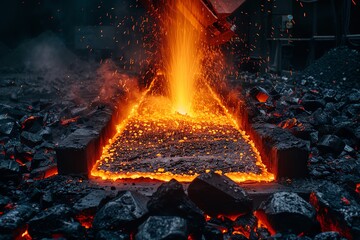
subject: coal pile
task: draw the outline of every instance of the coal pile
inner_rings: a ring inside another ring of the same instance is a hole
[[[250,239],[357,239],[360,235],[359,224],[360,220],[360,163],[359,158],[360,132],[359,113],[360,91],[356,84],[359,80],[355,66],[359,61],[334,67],[329,59],[330,54],[340,59],[347,54],[354,60],[359,54],[347,49],[337,49],[331,51],[303,73],[304,77],[287,78],[269,74],[257,75],[242,73],[237,77],[228,77],[231,88],[239,90],[236,94],[244,96],[249,123],[267,139],[283,151],[308,155],[305,175],[299,179],[281,178],[276,180],[277,188],[264,184],[266,191],[258,192],[252,189],[255,184],[246,183],[239,185],[228,178],[212,171],[200,175],[188,185],[172,180],[165,183],[143,179],[136,181],[101,182],[77,177],[57,175],[57,162],[55,150],[59,143],[75,132],[94,132],[97,116],[110,116],[116,98],[129,99],[133,97],[120,87],[113,91],[113,82],[104,81],[114,77],[118,80],[124,76],[113,75],[114,65],[97,66],[90,72],[75,68],[57,76],[56,84],[48,86],[48,71],[30,71],[21,67],[1,69],[0,78],[0,239],[46,239],[50,238],[79,239],[195,239],[207,240]],[[225,154],[223,138],[217,149],[218,157]],[[132,151],[123,151],[137,160],[147,154],[139,155]],[[176,141],[183,145],[188,143],[180,133]],[[340,80],[344,84],[334,84],[326,74]],[[209,144],[198,143],[196,152],[206,151],[201,147]],[[231,129],[225,128],[214,135],[230,137],[219,132],[228,130],[234,134]],[[237,156],[241,147],[230,144]],[[167,166],[154,164],[153,168],[164,168]],[[112,71],[108,79],[102,73]],[[169,154],[164,144],[163,155]],[[289,161],[296,162],[299,158],[293,157]],[[158,152],[152,151],[155,160]],[[326,71],[322,69],[331,69],[333,73]]]
[[[3,239],[11,239],[22,236],[34,239],[51,238],[56,235],[66,239],[202,239],[208,240],[219,239],[326,239],[327,236],[336,236],[336,239],[356,239],[359,233],[357,212],[359,208],[354,197],[345,194],[344,188],[329,182],[312,183],[313,190],[310,197],[291,192],[282,191],[268,195],[260,205],[254,203],[253,197],[258,198],[226,177],[214,173],[202,174],[190,184],[187,194],[182,184],[175,180],[159,185],[155,192],[138,192],[103,186],[78,178],[59,176],[20,185],[22,191],[17,191],[12,186],[2,186],[2,191],[7,189],[6,196],[1,206],[0,229]],[[337,203],[339,197],[349,202],[345,204]],[[200,195],[195,191],[199,186],[202,191]],[[231,211],[230,206],[236,206],[237,211]]]
[[[345,88],[350,89],[354,88],[359,89],[360,83],[359,84],[360,68],[360,53],[357,51],[344,46],[336,48],[332,49],[299,74],[299,80],[301,77],[303,81],[313,81],[324,87],[331,85],[337,88]]]

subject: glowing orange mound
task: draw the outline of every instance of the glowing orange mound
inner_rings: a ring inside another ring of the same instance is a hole
[[[250,139],[245,132],[240,130],[235,120],[209,89],[200,87],[194,99],[192,111],[186,115],[178,114],[167,97],[155,96],[145,93],[140,102],[134,106],[129,116],[118,126],[116,134],[104,148],[101,158],[95,165],[91,173],[92,176],[115,180],[120,179],[128,179],[147,178],[168,181],[173,178],[182,182],[189,182],[203,172],[216,171],[224,174],[237,182],[252,181],[271,181],[275,178],[271,173],[267,172],[266,168],[262,163],[259,153]],[[178,169],[177,161],[189,161],[193,161],[186,165],[194,168]],[[220,160],[225,161],[230,158],[231,164],[229,168],[222,167]],[[249,158],[253,161],[250,166],[244,168],[243,161],[249,162]],[[256,170],[248,170],[247,168]]]
[[[254,144],[246,133],[239,128],[238,124],[208,85],[210,76],[216,76],[216,79],[221,79],[222,55],[202,43],[202,29],[196,26],[196,15],[202,15],[202,9],[191,0],[167,1],[161,16],[161,32],[162,38],[160,50],[163,67],[164,77],[161,85],[167,89],[161,89],[161,94],[156,94],[155,80],[148,90],[144,93],[127,118],[117,126],[117,132],[108,145],[104,147],[102,156],[93,167],[91,175],[105,179],[127,179],[147,178],[168,181],[173,178],[183,182],[189,182],[202,173],[211,170],[221,172],[237,182],[250,181],[272,181],[275,177],[267,171]]]

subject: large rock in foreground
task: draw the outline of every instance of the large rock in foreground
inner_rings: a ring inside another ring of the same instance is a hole
[[[245,191],[229,178],[215,173],[206,173],[199,176],[189,185],[188,190],[188,194],[191,200],[195,203],[207,214],[215,217],[219,215],[243,215],[248,213],[252,211],[253,206],[252,201],[249,197]]]
[[[180,183],[173,179],[167,183],[163,183],[152,196],[148,204],[148,208],[151,215],[166,216],[177,216],[182,218],[186,220],[188,224],[190,233],[195,233],[201,232],[205,224],[205,219],[203,213],[189,198],[185,193],[183,188]]]
[[[135,228],[138,223],[147,213],[147,209],[146,205],[148,201],[148,198],[138,193],[130,191],[125,191],[120,193],[120,195],[103,206],[97,213],[94,218],[93,227],[98,230],[104,229],[113,230],[119,230],[125,228],[129,228],[130,231],[132,227]]]
[[[357,239],[360,235],[360,207],[355,198],[346,191],[341,187],[331,182],[324,182],[322,185],[318,186],[316,190],[311,194],[310,199],[310,203],[316,208],[317,212],[317,218],[321,225],[322,231],[336,231],[340,233],[340,235],[348,239]]]
[[[139,228],[139,230],[135,237],[135,240],[147,240],[151,239],[162,240],[187,240],[188,238],[187,227],[187,223],[185,219],[179,217],[163,216],[150,216]]]
[[[279,192],[274,194],[261,204],[259,210],[256,212],[260,219],[265,217],[265,221],[267,221],[276,232],[280,232],[285,233],[291,231],[294,233],[298,234],[306,231],[313,227],[316,222],[315,218],[316,214],[315,210],[309,203],[302,199],[299,195],[295,193],[285,192]]]

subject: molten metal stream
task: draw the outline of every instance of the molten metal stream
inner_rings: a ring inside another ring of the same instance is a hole
[[[165,43],[162,49],[162,55],[164,62],[165,72],[169,85],[170,94],[174,110],[181,114],[186,114],[190,113],[194,96],[197,77],[201,71],[202,48],[200,44],[201,38],[200,32],[192,26],[197,22],[189,11],[188,8],[199,12],[198,6],[191,0],[178,0],[174,1],[168,1],[168,17],[165,13],[166,19]],[[189,19],[193,19],[193,21],[189,21]]]

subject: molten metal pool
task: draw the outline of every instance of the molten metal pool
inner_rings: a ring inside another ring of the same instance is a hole
[[[261,160],[259,153],[245,132],[240,130],[235,120],[221,103],[209,87],[202,87],[195,96],[193,110],[190,114],[183,115],[175,111],[172,107],[171,101],[166,97],[155,94],[148,91],[144,94],[139,103],[133,107],[131,113],[117,128],[117,133],[104,148],[101,158],[95,165],[91,174],[104,179],[127,179],[147,178],[168,181],[173,178],[182,182],[189,182],[202,173],[209,171],[221,172],[237,182],[252,181],[270,181],[274,179],[273,174],[269,173]]]

